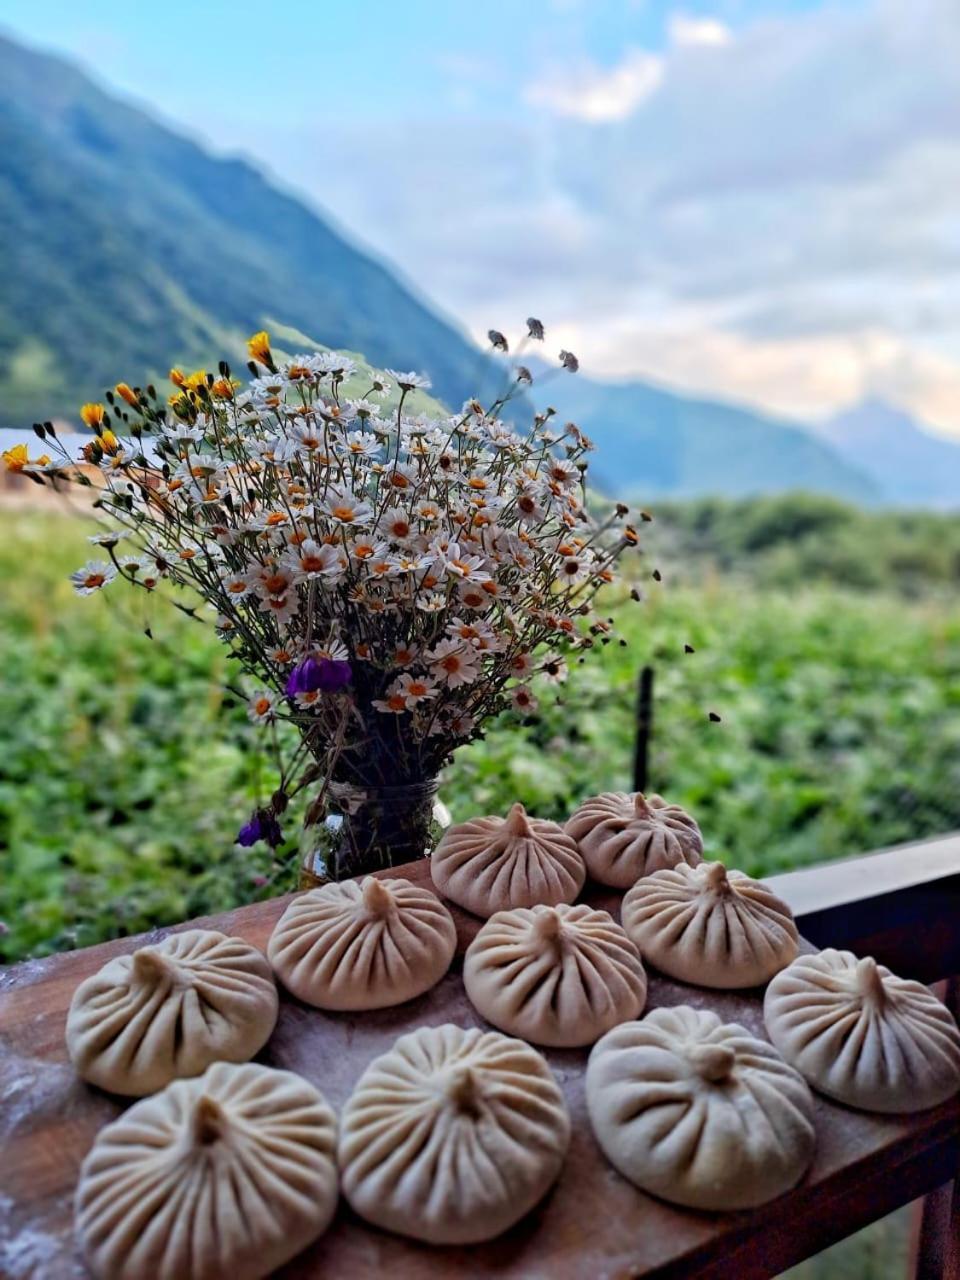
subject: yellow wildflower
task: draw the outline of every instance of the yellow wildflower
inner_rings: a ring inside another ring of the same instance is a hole
[[[186,383],[186,378],[182,371],[176,368],[172,368],[169,373],[169,379],[171,383],[180,388],[184,387]]]
[[[265,330],[253,335],[247,342],[248,351],[252,359],[270,368],[273,363],[269,335]]]
[[[17,444],[9,450],[3,452],[2,458],[7,470],[19,474],[29,462],[28,447],[24,444]]]
[[[186,378],[182,385],[189,390],[196,390],[202,387],[205,387],[207,378],[206,371],[202,370],[197,370]]]
[[[120,447],[117,438],[111,430],[106,429],[101,431],[97,438],[97,442],[105,454],[112,455],[118,452]]]
[[[215,398],[224,399],[232,399],[234,395],[234,387],[230,380],[224,378],[220,378],[212,384],[211,393]]]
[[[130,386],[123,381],[115,385],[115,393],[132,407],[138,407],[138,398],[136,394]]]
[[[83,422],[92,429],[99,429],[105,418],[105,409],[103,405],[99,403],[88,403],[83,405],[80,411],[80,415]]]

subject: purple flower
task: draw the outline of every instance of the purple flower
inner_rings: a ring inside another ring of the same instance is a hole
[[[352,676],[350,665],[347,661],[309,657],[293,668],[287,680],[286,691],[288,696],[293,697],[298,694],[319,690],[325,693],[339,692],[351,682]]]
[[[282,841],[282,831],[275,815],[268,810],[260,809],[254,811],[250,819],[241,829],[236,839],[237,843],[243,847],[251,847],[262,839],[271,847],[276,848]]]

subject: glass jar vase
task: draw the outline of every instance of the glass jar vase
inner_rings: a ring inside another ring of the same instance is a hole
[[[327,811],[319,821],[305,823],[300,845],[299,888],[310,889],[327,882],[403,864],[428,855],[451,819],[449,811],[437,798],[439,780],[434,777],[424,782],[362,788],[349,784],[331,783]]]

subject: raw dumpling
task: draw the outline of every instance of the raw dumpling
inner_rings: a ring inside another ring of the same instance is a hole
[[[330,1106],[313,1086],[294,1074],[254,1064],[238,1065],[216,1063],[200,1078],[175,1082],[155,1096],[138,1102],[99,1133],[82,1166],[76,1196],[76,1228],[93,1273],[101,1280],[250,1280],[269,1275],[320,1235],[333,1218],[338,1196],[335,1159],[336,1121]]]
[[[849,1105],[878,1112],[897,1113],[916,1111],[937,1105],[960,1090],[960,1033],[950,1012],[922,983],[897,977],[871,957],[859,959],[851,952],[827,949],[817,954],[801,956],[770,982],[764,1001],[764,1022],[775,1045],[818,1091]]]
[[[711,988],[741,988],[763,984],[798,955],[799,936],[789,907],[762,884],[737,871],[727,871],[721,862],[691,866],[683,864],[642,877],[624,897],[621,914],[623,927],[644,958],[666,974],[682,981]]]
[[[480,929],[465,955],[463,977],[467,995],[480,1014],[497,1027],[535,1043],[555,1047],[572,1047],[591,1044],[603,1033],[620,1022],[638,1017],[645,1004],[647,984],[639,953],[624,932],[607,912],[582,905],[562,905],[499,912]]]
[[[261,952],[241,939],[210,930],[187,930],[127,955],[116,956],[76,989],[67,1018],[66,1039],[69,1056],[82,1078],[104,1089],[123,1095],[142,1096],[162,1088],[173,1079],[199,1075],[214,1061],[243,1062],[253,1057],[267,1041],[277,1021],[278,997],[270,966]]]
[[[703,849],[701,833],[695,820],[678,806],[669,804],[658,795],[629,794],[609,792],[587,800],[566,823],[565,830],[577,843],[591,877],[599,883],[619,889],[628,889],[641,876],[682,863],[696,865],[701,861]]]
[[[456,948],[456,929],[450,913],[431,891],[403,879],[365,878],[361,885],[352,880],[324,885],[293,899],[278,922],[268,944],[268,956],[284,986],[306,1003],[328,1010],[367,1010],[396,1005],[420,995],[436,984],[448,969]]]
[[[570,1124],[563,1096],[544,1058],[528,1045],[502,1035],[448,1025],[421,1029],[400,1038],[389,1052],[375,1059],[362,1075],[343,1112],[338,1155],[344,1194],[357,1213],[375,1225],[434,1244],[467,1244],[495,1237],[519,1220],[544,1196],[559,1174],[569,1142]]]
[[[505,820],[498,817],[480,817],[448,829],[431,858],[431,877],[440,892],[470,912],[486,918],[500,910],[544,904],[572,903],[582,887],[587,871],[574,839],[557,823],[528,817],[521,803],[513,806]]]
[[[587,1106],[595,1136],[611,1163],[634,1185],[674,1203],[697,1209],[728,1210],[751,1208],[781,1195],[797,1183],[812,1160],[815,1144],[812,1095],[800,1074],[784,1062],[774,1048],[735,1023],[723,1025],[715,1013],[680,1006],[653,1010],[644,1020],[621,1025],[604,1036],[591,1052],[586,1075]]]

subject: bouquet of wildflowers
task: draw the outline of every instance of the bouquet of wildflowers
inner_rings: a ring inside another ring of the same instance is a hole
[[[196,616],[205,603],[219,633],[254,684],[248,713],[275,744],[295,742],[286,759],[279,758],[280,785],[239,834],[242,843],[281,842],[281,817],[294,791],[315,783],[314,820],[334,796],[347,813],[376,787],[415,787],[434,778],[456,747],[479,735],[485,722],[508,707],[527,715],[536,709],[535,683],[563,679],[566,654],[590,648],[610,626],[591,609],[597,590],[612,580],[615,557],[637,537],[621,505],[597,526],[584,509],[584,476],[590,443],[572,423],[559,428],[550,409],[522,430],[504,420],[507,405],[532,379],[523,366],[511,367],[501,396],[486,408],[474,399],[450,417],[411,413],[408,405],[429,382],[418,374],[389,371],[362,384],[350,358],[326,351],[275,359],[266,332],[249,340],[251,381],[242,386],[223,362],[218,374],[170,372],[174,390],[165,403],[154,389],[118,384],[102,404],[86,404],[81,416],[94,433],[81,458],[70,458],[48,423],[34,427],[50,453],[31,463],[23,446],[5,456],[8,465],[46,483],[65,477],[90,484],[90,466],[100,472],[98,506],[112,518],[110,530],[95,537],[100,554],[72,575],[77,591],[93,594],[120,579],[148,593],[167,583],[192,593],[180,607]],[[531,319],[526,339],[543,337],[542,325]],[[575,357],[562,352],[561,367],[576,370]],[[506,350],[506,339],[492,331],[493,347]],[[276,733],[280,721],[294,727],[295,735]]]

